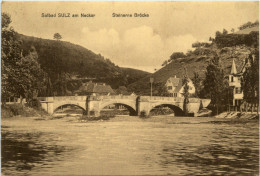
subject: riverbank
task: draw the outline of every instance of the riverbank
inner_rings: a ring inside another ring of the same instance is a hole
[[[99,124],[114,123],[127,123],[131,124],[140,123],[153,123],[157,124],[161,123],[166,124],[177,124],[181,125],[186,124],[192,124],[196,125],[201,124],[226,124],[230,125],[243,124],[259,124],[259,119],[255,118],[227,118],[205,117],[183,117],[161,116],[152,116],[148,118],[141,118],[137,116],[117,115],[112,118],[104,119],[99,117],[94,119],[84,119],[80,116],[65,116],[61,118],[53,118],[31,117],[27,117],[17,116],[10,118],[2,118],[2,128],[11,124],[16,124],[22,126],[25,124],[32,124],[36,123],[44,126],[50,124],[57,124],[62,123],[66,126],[69,126],[75,124],[87,125],[95,123]]]
[[[237,124],[259,124],[259,119],[255,118],[228,118],[206,117],[174,117],[169,115],[159,116],[152,116],[148,118],[141,118],[137,116],[119,115],[110,118],[104,119],[98,117],[94,119],[86,119],[78,115],[73,116],[65,116],[61,118],[55,118],[51,117],[45,118],[37,116],[32,117],[16,116],[9,118],[2,118],[1,124],[2,128],[8,126],[12,124],[16,124],[17,126],[21,126],[31,124],[43,125],[63,123],[66,127],[66,123],[69,126],[75,124],[91,124],[95,123],[99,124],[108,123],[134,123],[132,124],[139,123],[152,123],[175,124],[181,124],[179,125],[188,124],[205,124],[203,123],[210,124],[230,124],[228,125]]]
[[[33,117],[50,118],[50,115],[42,109],[34,107],[36,108],[29,107],[25,105],[18,103],[14,103],[16,104],[11,104],[1,105],[1,118],[10,118],[19,116],[24,117]]]
[[[255,112],[253,113],[249,112],[245,113],[247,112],[224,112],[222,113],[213,117],[217,118],[232,119],[258,119],[259,121],[259,115]]]

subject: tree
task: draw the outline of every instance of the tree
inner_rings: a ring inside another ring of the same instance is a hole
[[[116,91],[117,94],[127,95],[130,93],[126,90],[128,89],[124,86],[119,86],[118,90],[117,88]]]
[[[192,48],[196,48],[209,47],[211,46],[211,44],[206,42],[196,42],[192,44]],[[210,37],[209,41],[212,41],[212,38]]]
[[[169,96],[169,93],[165,85],[165,83],[159,82],[155,83],[153,85],[153,95],[156,96]]]
[[[207,67],[206,69],[205,78],[204,83],[203,81],[205,93],[208,94],[211,99],[211,103],[213,106],[213,111],[217,113],[217,115],[219,111],[219,107],[224,104],[227,103],[226,97],[224,96],[226,93],[228,86],[227,80],[225,80],[224,73],[224,72],[221,66],[220,60],[218,56],[215,56],[211,61]]]
[[[10,22],[11,24],[11,16],[5,13],[1,13],[2,21],[2,29],[1,33],[2,37],[1,42],[2,42],[1,49],[1,80],[2,84],[1,89],[2,102],[5,103],[6,98],[10,97],[17,96],[16,92],[16,88],[17,82],[20,79],[15,77],[16,76],[15,71],[20,68],[18,68],[17,64],[21,59],[21,53],[22,51],[20,46],[21,44],[17,39],[16,34],[13,28],[9,27]]]
[[[189,80],[187,74],[187,70],[185,66],[185,72],[183,81],[182,86],[183,84],[183,89],[184,103],[183,107],[185,115],[188,115],[188,111],[189,95],[189,87],[188,83],[189,85]]]
[[[200,97],[200,92],[202,88],[201,87],[201,78],[199,76],[198,72],[194,72],[194,77],[192,79],[193,83],[195,87],[195,97]]]
[[[216,32],[215,37],[218,37],[222,35],[221,32],[217,31]]]
[[[43,79],[44,75],[43,71],[40,67],[40,66],[35,57],[31,54],[21,58],[20,62],[16,63],[19,67],[19,69],[16,69],[16,75],[17,81],[16,89],[18,94],[24,98],[28,99],[27,100],[27,102],[29,102],[36,97],[37,97],[38,93],[38,91],[42,88],[43,84]]]
[[[180,58],[184,58],[186,55],[182,52],[173,52],[171,56],[170,57],[171,62],[172,61],[177,59]]]
[[[165,60],[162,65],[163,67],[166,66],[167,66],[168,62],[169,61]]]
[[[249,103],[258,105],[259,97],[259,54],[258,50],[254,53],[249,55],[249,57],[247,58],[249,66],[248,66],[243,74],[242,88],[244,95],[244,100]]]
[[[8,28],[10,23],[11,23],[11,19],[10,15],[6,13],[2,13],[1,16],[2,23],[1,26],[2,24],[1,28],[4,29]]]
[[[2,71],[1,74],[2,84],[1,88],[2,102],[5,103],[6,98],[11,97],[25,97],[29,100],[33,98],[33,94],[37,92],[41,87],[42,79],[42,75],[43,71],[40,69],[40,65],[37,61],[38,56],[36,51],[34,47],[32,47],[27,56],[24,56],[21,47],[21,42],[17,38],[17,34],[13,28],[9,27],[10,21],[11,23],[11,18],[8,14],[2,13],[2,36],[1,55],[2,53],[1,60],[2,62],[1,67]]]
[[[229,32],[225,29],[223,29],[223,35],[227,35],[228,33]]]
[[[55,33],[53,37],[54,39],[58,41],[62,39],[62,37],[59,33]]]

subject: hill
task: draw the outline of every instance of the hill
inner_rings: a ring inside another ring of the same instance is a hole
[[[194,52],[190,55],[184,58],[180,58],[175,60],[168,64],[167,65],[151,75],[149,75],[128,86],[128,89],[137,93],[138,94],[149,94],[150,86],[149,81],[151,76],[152,77],[154,78],[155,83],[159,83],[159,82],[164,84],[168,78],[175,75],[180,78],[182,78],[184,74],[184,69],[186,66],[188,77],[193,78],[194,74],[194,72],[198,72],[200,77],[204,78],[205,74],[206,68],[209,62],[214,55],[212,54],[200,54],[196,55]],[[237,69],[240,71],[242,67],[244,59],[250,51],[250,49],[246,47],[240,46],[242,47],[229,47],[221,49],[217,49],[217,51],[220,54],[222,63],[224,68],[225,74],[229,74],[232,63],[232,59],[234,58],[237,65]],[[232,52],[236,52],[236,54],[232,56]]]
[[[128,85],[135,82],[140,79],[145,77],[151,75],[151,73],[145,72],[143,71],[130,68],[127,68],[121,67],[121,69],[124,75],[126,75],[128,83],[127,81],[127,85]]]
[[[176,75],[177,77],[182,78],[184,74],[184,68],[188,69],[187,70],[188,77],[193,78],[194,76],[194,72],[197,72],[201,78],[204,78],[207,65],[216,53],[220,58],[224,71],[226,75],[230,72],[233,58],[236,62],[237,70],[239,71],[241,70],[245,59],[254,47],[258,47],[259,35],[257,31],[259,31],[259,27],[254,27],[241,30],[240,35],[238,32],[235,34],[222,34],[218,36],[210,43],[201,43],[197,43],[194,51],[189,51],[184,55],[182,57],[173,59],[171,58],[167,61],[165,61],[165,66],[156,72],[151,75],[149,75],[128,86],[128,89],[137,93],[138,94],[144,94],[149,95],[150,87],[150,82],[149,84],[150,77],[153,77],[155,83],[160,83],[164,85],[167,79],[172,76]]]
[[[121,68],[113,63],[108,59],[103,57],[101,54],[97,54],[79,45],[73,44],[69,42],[52,40],[44,39],[17,34],[22,43],[23,54],[25,55],[31,50],[35,48],[37,52],[38,56],[38,60],[41,66],[45,72],[47,72],[51,79],[52,83],[55,83],[59,78],[61,73],[65,73],[71,76],[76,76],[80,78],[90,79],[96,82],[103,82],[109,84],[114,88],[118,88],[120,86],[125,86],[136,81],[141,78],[148,75],[150,73],[134,69]]]

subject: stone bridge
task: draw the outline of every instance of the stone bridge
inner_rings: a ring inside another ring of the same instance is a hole
[[[183,110],[184,98],[167,97],[151,96],[153,97],[147,96],[132,96],[117,95],[113,96],[69,96],[47,97],[40,97],[38,98],[40,101],[43,109],[47,111],[49,114],[53,114],[56,110],[62,106],[67,105],[74,105],[79,107],[84,110],[86,114],[95,116],[99,116],[101,110],[110,105],[122,105],[128,109],[130,113],[130,115],[135,116],[139,115],[143,112],[148,115],[152,109],[161,106],[166,106],[172,109],[175,113],[175,115],[180,116],[184,114]],[[207,107],[210,102],[210,99],[189,98],[188,111],[191,114],[196,115],[200,107]]]

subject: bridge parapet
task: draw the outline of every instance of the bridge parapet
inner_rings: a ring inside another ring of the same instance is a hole
[[[111,95],[113,96],[107,95],[109,96],[91,96],[90,95],[89,100],[97,100],[95,101],[107,100],[122,99],[132,100],[136,100],[137,97],[136,96],[132,96],[118,95]]]
[[[48,102],[53,102],[53,97],[37,97],[38,100],[42,102],[45,102],[43,101]]]
[[[171,102],[183,102],[184,100],[184,98],[176,97],[168,97],[154,96],[150,97],[152,96],[141,96],[140,99],[140,101],[156,101]]]
[[[82,101],[86,101],[86,97],[88,96],[56,96],[52,98],[55,100],[53,101],[65,101],[69,100],[72,101],[70,100]]]

